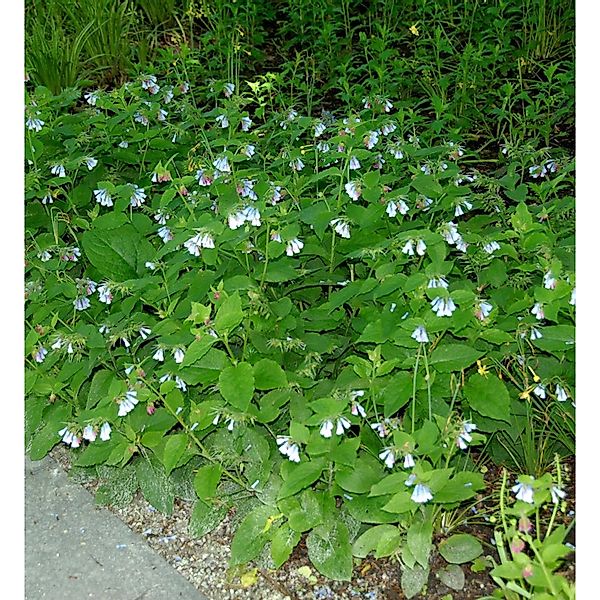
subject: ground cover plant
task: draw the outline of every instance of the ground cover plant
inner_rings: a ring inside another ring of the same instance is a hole
[[[394,84],[413,64],[407,59],[386,82],[400,31],[390,33],[393,4],[373,3],[375,36],[361,37],[346,2],[339,13],[316,2],[290,4],[291,16],[307,29],[281,35],[309,36],[321,61],[337,47],[358,43],[363,59],[349,49],[345,73],[320,91],[318,69],[304,80],[297,69],[312,62],[290,58],[279,73],[242,78],[242,41],[214,49],[213,64],[228,76],[200,79],[202,50],[163,50],[164,68],[138,74],[112,89],[28,86],[26,102],[26,438],[31,458],[40,458],[61,441],[73,448],[76,466],[95,470],[108,481],[98,492],[99,502],[115,502],[139,489],[154,507],[169,513],[183,485],[193,485],[197,499],[190,527],[198,536],[215,528],[233,506],[243,517],[232,544],[232,568],[260,558],[280,568],[303,538],[311,561],[327,578],[349,580],[355,565],[369,555],[398,560],[406,597],[416,596],[426,585],[434,548],[446,560],[442,576],[460,590],[461,564],[489,570],[501,597],[574,597],[573,586],[559,574],[567,532],[556,516],[565,510],[561,460],[574,454],[574,299],[573,154],[551,141],[568,137],[569,89],[549,94],[542,110],[536,102],[569,80],[568,53],[554,69],[546,65],[538,96],[525,97],[505,88],[502,108],[478,107],[464,87],[431,87],[428,103],[420,108]],[[245,44],[251,57],[271,16],[250,2],[247,7],[204,12],[205,36],[217,35],[230,17],[257,31]],[[494,507],[498,561],[491,565],[478,538],[461,528],[471,508],[485,499]],[[402,41],[420,39],[414,56],[444,54],[440,32],[423,41],[424,24],[415,20]],[[486,489],[480,467],[491,460],[510,468],[499,490]],[[527,61],[559,50],[525,28]],[[498,5],[494,28],[510,18],[510,6]],[[311,38],[317,13],[332,27]],[[168,18],[149,6],[145,16],[159,26]],[[444,78],[446,59],[438,64],[438,86]],[[479,128],[493,114],[496,127]],[[286,89],[284,73],[300,92]],[[529,13],[547,17],[533,2]],[[459,18],[456,6],[445,18]]]

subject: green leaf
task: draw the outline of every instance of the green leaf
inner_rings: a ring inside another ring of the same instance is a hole
[[[227,514],[228,510],[228,506],[224,504],[218,506],[214,506],[207,504],[199,499],[195,504],[189,523],[188,528],[190,535],[194,537],[200,538],[212,531],[221,523]]]
[[[300,540],[301,534],[291,529],[287,523],[277,529],[271,540],[271,555],[276,569],[285,563]]]
[[[352,550],[355,557],[364,558],[371,552],[375,551],[380,544],[381,540],[388,539],[400,539],[398,527],[390,524],[383,524],[369,528],[354,542]]]
[[[200,468],[196,474],[194,480],[194,488],[199,498],[203,500],[206,500],[215,496],[217,487],[219,483],[223,470],[220,464],[210,464]]]
[[[105,217],[98,217],[94,223],[94,229],[84,232],[81,238],[82,246],[90,263],[104,276],[114,281],[123,281],[136,278],[138,274],[142,274],[145,262],[151,259],[155,251],[151,244],[128,223],[115,228],[105,227],[99,228],[98,223]]]
[[[268,540],[268,535],[269,521],[272,515],[273,509],[264,505],[260,505],[249,513],[241,522],[233,538],[231,545],[231,554],[230,565],[244,564],[257,557]]]
[[[224,369],[219,377],[219,390],[230,405],[243,412],[247,411],[250,405],[254,392],[254,376],[252,366],[244,362],[235,366],[231,366]]]
[[[168,435],[163,456],[163,463],[168,474],[177,466],[187,447],[188,443],[188,438],[187,434],[182,433],[178,434]]]
[[[287,500],[295,507],[288,511],[283,508],[281,510],[287,515],[289,525],[293,530],[301,533],[315,527],[323,522],[323,511],[317,495],[312,489],[306,489],[300,494],[299,501],[294,497]]]
[[[493,375],[489,374],[485,377],[477,373],[472,375],[466,383],[463,391],[470,407],[482,415],[494,419],[510,422],[510,397],[505,385],[500,379]]]
[[[217,312],[214,325],[215,330],[220,334],[229,332],[236,328],[243,320],[243,313],[241,305],[241,300],[239,295],[237,292],[224,300]]]
[[[207,353],[214,343],[218,341],[217,339],[210,335],[206,334],[202,338],[191,343],[185,352],[184,359],[181,366],[183,368],[193,364],[202,358]]]
[[[412,179],[411,186],[417,190],[420,193],[428,197],[437,197],[443,192],[441,185],[430,175],[420,174]]]
[[[520,202],[511,218],[511,223],[514,229],[519,233],[525,233],[531,229],[533,222],[532,217],[525,203],[524,202]]]
[[[322,459],[306,462],[295,465],[291,465],[289,474],[280,489],[278,498],[282,499],[292,495],[308,486],[319,478],[325,466],[325,461]]]
[[[109,396],[110,385],[114,379],[114,375],[111,371],[105,370],[99,370],[94,376],[91,383],[87,398],[86,409],[92,409],[103,400],[107,399]]]
[[[423,588],[427,582],[429,575],[429,568],[424,568],[419,565],[414,565],[411,569],[403,567],[402,571],[401,584],[402,589],[407,599],[409,599],[417,595]]]
[[[100,441],[99,437],[95,443],[90,443],[78,457],[73,466],[81,467],[92,466],[106,462],[114,447],[114,444],[110,440],[106,442]]]
[[[306,540],[308,555],[312,563],[321,574],[331,579],[341,581],[350,581],[352,574],[352,553],[347,526],[344,522],[338,519],[332,519],[329,523],[321,525],[310,532]]]
[[[418,563],[425,568],[427,567],[432,546],[432,535],[433,529],[430,521],[421,521],[423,522],[414,521],[407,532],[407,544],[410,551]]]
[[[437,371],[445,373],[465,369],[470,366],[483,355],[483,352],[478,351],[467,345],[463,344],[442,344],[432,352],[429,364],[435,367]]]
[[[384,472],[379,461],[370,455],[361,455],[356,462],[354,468],[350,469],[336,469],[335,481],[341,488],[350,493],[361,494],[368,492],[374,484],[382,478]]]
[[[483,549],[481,543],[473,536],[469,534],[456,534],[445,540],[438,547],[440,553],[447,562],[455,564],[460,564],[472,561],[483,553]]]
[[[269,390],[277,388],[283,388],[287,386],[287,380],[284,370],[274,361],[266,358],[259,361],[254,365],[253,370],[255,385],[256,389],[261,390]]]
[[[452,589],[459,591],[463,589],[465,584],[465,576],[463,570],[457,564],[452,564],[438,571],[439,578],[442,583]]]
[[[141,459],[136,464],[136,473],[139,486],[145,499],[155,508],[165,514],[171,515],[173,511],[174,499],[174,491],[170,480],[161,464],[154,458],[150,460]]]

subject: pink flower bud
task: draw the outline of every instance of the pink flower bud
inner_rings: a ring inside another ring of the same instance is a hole
[[[528,517],[526,516],[522,516],[519,520],[518,527],[519,532],[528,533],[532,530],[532,524]]]
[[[522,576],[525,578],[531,577],[533,574],[533,569],[532,565],[527,565],[522,571]]]
[[[154,405],[153,404],[149,404],[147,407],[147,414],[150,415],[154,414],[155,410],[156,410]]]
[[[520,538],[516,538],[511,542],[510,547],[513,554],[517,554],[523,551],[525,547],[525,543]]]

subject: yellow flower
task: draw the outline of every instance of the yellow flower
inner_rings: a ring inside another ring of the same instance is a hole
[[[409,29],[409,30],[413,35],[418,36],[419,34],[419,32],[416,26],[417,25],[412,25]]]
[[[478,373],[482,376],[487,377],[488,371],[489,373],[489,369],[487,366],[483,365],[481,361],[477,360],[478,369]]]
[[[529,390],[524,390],[520,395],[520,399],[525,400],[530,400],[530,394]]]

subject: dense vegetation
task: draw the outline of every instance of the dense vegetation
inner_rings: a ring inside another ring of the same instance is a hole
[[[26,439],[31,457],[40,458],[61,441],[74,448],[75,464],[105,478],[98,501],[121,502],[138,488],[155,507],[169,513],[181,486],[192,481],[198,498],[189,528],[200,536],[216,526],[232,506],[245,515],[232,544],[232,565],[260,558],[278,569],[305,535],[310,559],[321,573],[335,579],[349,580],[355,563],[370,554],[399,560],[405,594],[410,598],[426,586],[432,552],[440,552],[451,571],[464,562],[489,569],[501,598],[573,598],[573,586],[557,572],[566,554],[564,460],[574,455],[574,33],[572,4],[542,0],[473,2],[370,2],[310,0],[291,2],[59,2],[36,0],[26,6],[26,248]],[[472,506],[484,499],[496,514],[496,564],[484,562],[481,540],[459,528]],[[503,481],[491,487],[482,474],[492,463],[506,468]]]

